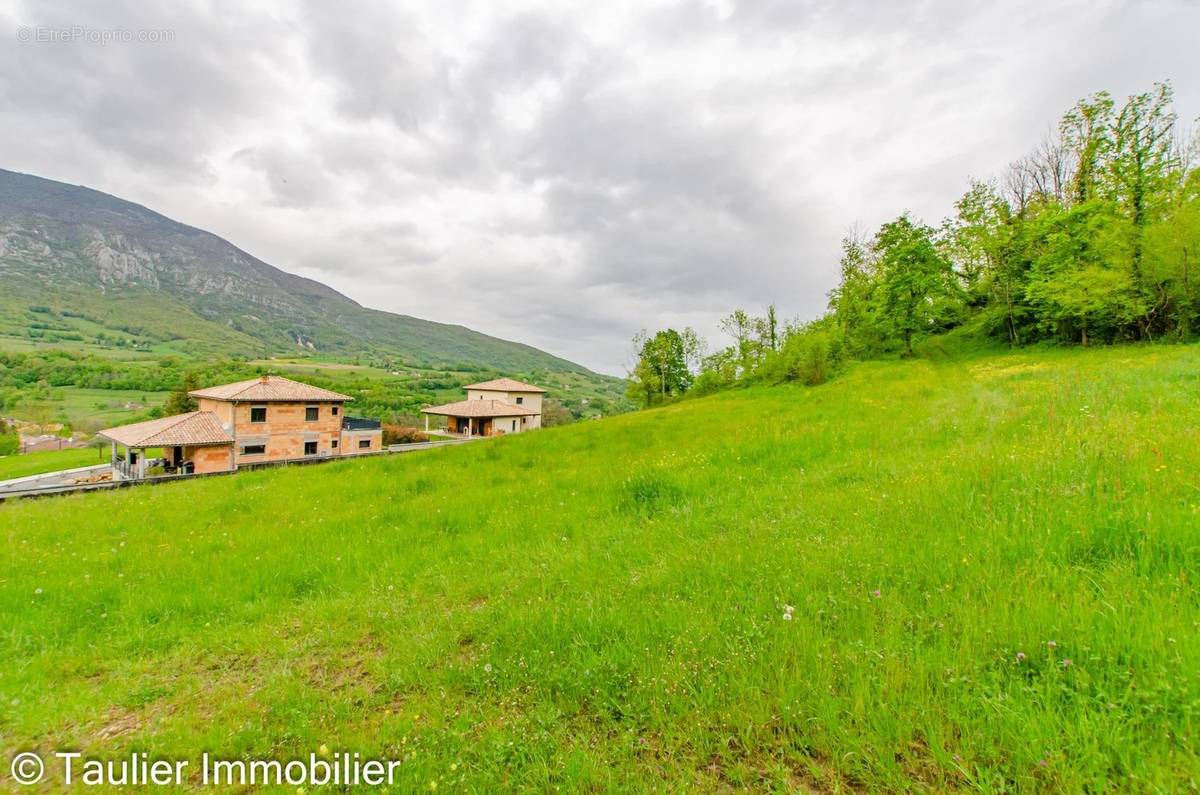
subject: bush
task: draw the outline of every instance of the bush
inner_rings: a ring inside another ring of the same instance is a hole
[[[840,370],[845,360],[845,348],[842,335],[833,323],[817,321],[788,333],[780,350],[772,354],[761,368],[763,380],[771,383],[800,382],[810,385],[817,385],[825,382]]]
[[[20,440],[18,435],[14,433],[5,433],[0,435],[0,456],[10,455],[18,453],[20,449]]]
[[[547,399],[543,402],[542,411],[542,427],[552,427],[569,424],[574,422],[575,418],[571,412],[560,401],[553,399]]]
[[[382,427],[382,440],[384,445],[417,443],[429,441],[429,437],[418,428],[386,423]]]

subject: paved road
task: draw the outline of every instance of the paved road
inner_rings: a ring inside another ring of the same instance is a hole
[[[22,490],[33,488],[72,484],[79,480],[84,480],[103,473],[112,469],[108,463],[32,475],[14,479],[0,481],[0,492]]]

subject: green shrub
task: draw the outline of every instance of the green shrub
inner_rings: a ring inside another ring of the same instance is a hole
[[[20,440],[18,435],[14,433],[5,433],[0,435],[0,456],[6,455],[10,455],[18,453],[20,449]]]
[[[418,428],[385,423],[382,426],[382,439],[384,445],[417,443],[429,441],[429,437]]]
[[[843,336],[835,324],[822,320],[794,329],[787,334],[779,350],[770,353],[755,375],[757,379],[773,384],[796,382],[812,385],[824,383],[839,371],[845,363],[846,355]]]

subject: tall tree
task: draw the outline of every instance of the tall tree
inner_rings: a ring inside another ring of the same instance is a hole
[[[778,350],[778,324],[775,305],[773,303],[768,306],[766,315],[764,319],[764,343],[768,350],[773,351]]]
[[[839,263],[840,271],[839,285],[829,292],[829,307],[839,330],[852,354],[861,355],[874,351],[878,343],[871,299],[874,284],[870,245],[858,229],[854,227],[842,241],[842,256]]]
[[[753,334],[755,324],[753,319],[743,310],[739,308],[734,310],[730,315],[720,321],[720,327],[723,332],[734,338],[738,364],[740,374],[752,371],[756,357],[755,352],[756,343]]]
[[[190,396],[190,392],[200,388],[196,375],[190,371],[185,373],[183,382],[180,388],[171,392],[163,408],[165,415],[173,415],[191,412],[198,410],[198,402]]]
[[[913,339],[916,334],[934,329],[945,301],[957,293],[951,263],[936,249],[932,229],[915,223],[906,214],[881,228],[872,244],[877,260],[881,316],[896,337],[902,340],[905,356],[913,355]]]
[[[635,345],[639,345],[638,360],[630,377],[630,395],[639,399],[646,405],[650,405],[656,399],[661,402],[670,396],[681,396],[690,387],[693,376],[689,362],[697,361],[701,355],[699,337],[689,328],[682,333],[669,328],[656,332],[652,337],[643,332],[633,338]]]
[[[1109,92],[1101,91],[1077,103],[1075,107],[1066,113],[1060,123],[1060,134],[1067,149],[1073,153],[1075,161],[1075,171],[1071,182],[1070,203],[1083,203],[1096,195],[1101,182],[1106,161],[1111,148],[1110,132],[1114,103]]]
[[[1172,91],[1169,83],[1158,83],[1152,91],[1130,97],[1120,111],[1113,125],[1112,154],[1109,167],[1116,200],[1130,223],[1130,267],[1134,288],[1141,290],[1151,290],[1154,286],[1143,283],[1143,256],[1145,231],[1165,203],[1173,153],[1175,116],[1171,109]],[[1143,331],[1147,333],[1154,317],[1142,319]],[[1161,306],[1156,301],[1150,309],[1152,316]]]

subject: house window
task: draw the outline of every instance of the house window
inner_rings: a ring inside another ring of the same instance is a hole
[[[305,410],[305,419],[309,422],[314,422],[318,420],[319,414],[319,410],[318,406],[307,406]]]
[[[265,423],[266,419],[267,407],[265,406],[251,406],[250,419],[251,423]]]
[[[259,444],[255,445],[244,445],[241,450],[241,455],[260,455],[265,454],[266,449],[265,444]]]
[[[331,408],[331,412],[333,416],[337,416],[339,413],[339,406],[334,404]]]
[[[511,423],[511,430],[516,431],[517,422],[514,418]]]
[[[359,449],[369,449],[371,446],[371,441],[368,437],[363,439],[360,439],[358,445]]]
[[[335,439],[336,440],[331,440],[331,448],[333,449],[337,449],[339,444],[339,441]]]
[[[523,403],[524,398],[520,396],[516,398],[516,404],[518,405],[522,405]]]
[[[304,443],[304,455],[308,456],[317,454],[317,450],[318,442],[314,441],[309,441]]]

